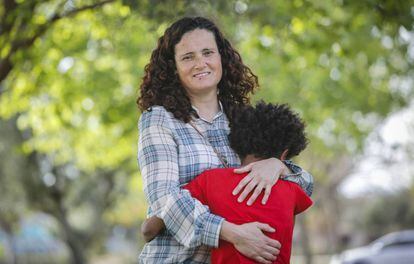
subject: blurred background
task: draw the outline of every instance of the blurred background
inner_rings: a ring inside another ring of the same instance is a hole
[[[374,0],[358,1],[336,0],[249,1],[219,0],[215,1],[105,0],[2,0],[0,8],[0,263],[134,263],[143,245],[138,229],[146,214],[146,204],[136,158],[138,133],[137,122],[140,115],[135,103],[144,68],[157,41],[169,24],[184,15],[202,15],[214,19],[241,54],[244,61],[259,78],[261,88],[252,99],[288,103],[304,117],[311,144],[295,161],[315,176],[314,206],[296,220],[292,263],[325,264],[343,250],[364,245],[389,232],[414,228],[414,0]]]

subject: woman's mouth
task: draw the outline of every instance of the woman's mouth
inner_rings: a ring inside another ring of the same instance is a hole
[[[206,76],[210,74],[210,72],[203,72],[195,74],[192,76],[196,78],[201,78]]]

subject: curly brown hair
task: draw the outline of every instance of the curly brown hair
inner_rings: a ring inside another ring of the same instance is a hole
[[[243,64],[240,54],[236,51],[214,23],[208,19],[201,17],[185,17],[172,24],[158,40],[157,48],[152,52],[149,64],[145,66],[145,74],[140,89],[140,95],[136,101],[141,111],[143,111],[155,105],[163,106],[167,110],[173,113],[174,117],[185,122],[189,122],[194,111],[191,106],[190,98],[181,83],[176,71],[175,56],[175,45],[179,42],[185,33],[198,29],[204,29],[213,33],[221,57],[223,74],[218,86],[219,93],[218,98],[222,104],[227,117],[231,120],[234,107],[248,105],[250,102],[248,95],[253,92],[259,86],[258,79],[247,66]]]

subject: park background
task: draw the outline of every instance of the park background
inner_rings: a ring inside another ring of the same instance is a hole
[[[355,1],[339,0],[245,1],[223,0],[212,1],[102,0],[2,0],[0,13],[0,263],[134,263],[143,243],[138,229],[145,216],[146,204],[136,158],[138,133],[137,122],[140,115],[135,103],[144,68],[157,41],[169,24],[184,15],[202,15],[214,19],[241,54],[244,61],[259,78],[261,89],[253,96],[253,101],[263,99],[269,102],[288,103],[306,120],[310,145],[295,161],[315,176],[314,207],[297,219],[293,252],[295,263],[328,263],[329,256],[345,249],[363,245],[388,232],[414,228],[414,100],[414,2],[406,0],[375,0]]]

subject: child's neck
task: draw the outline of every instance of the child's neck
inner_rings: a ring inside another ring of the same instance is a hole
[[[241,160],[241,165],[244,166],[249,165],[247,164],[257,161],[265,159],[263,158],[259,158],[252,154],[248,154],[243,158]],[[284,161],[286,157],[286,154],[288,150],[285,150],[282,154],[280,158],[278,158],[282,161]]]
[[[245,166],[249,164],[250,163],[261,160],[261,158],[258,158],[251,154],[246,155],[242,160],[241,163],[242,166]]]

